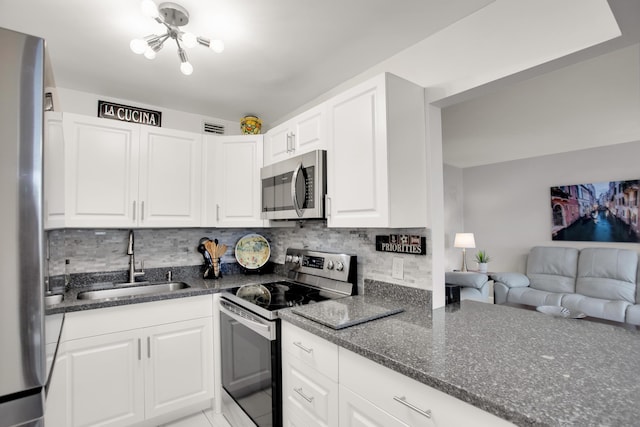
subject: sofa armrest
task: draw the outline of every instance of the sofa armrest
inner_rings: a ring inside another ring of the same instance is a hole
[[[488,280],[488,276],[486,274],[473,272],[459,272],[445,272],[445,284],[456,285],[466,287],[471,287],[475,288],[480,289],[486,284]]]
[[[519,273],[511,272],[504,272],[500,273],[494,273],[490,274],[491,279],[492,279],[497,283],[501,283],[505,285],[509,288],[522,287],[528,287],[530,284],[528,277],[523,274]]]

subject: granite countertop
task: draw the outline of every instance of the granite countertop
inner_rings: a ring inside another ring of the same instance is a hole
[[[582,319],[554,318],[536,311],[464,300],[459,306],[430,310],[405,300],[404,312],[336,331],[297,314],[290,308],[279,312],[282,319],[401,373],[518,425],[559,426],[621,426],[638,425],[640,418],[640,333],[622,326],[602,324]],[[358,296],[351,299],[380,306],[397,306],[393,300],[372,296]]]
[[[278,280],[282,280],[283,276],[275,274],[231,274],[216,280],[192,276],[183,277],[174,276],[172,281],[186,283],[191,287],[183,289],[152,294],[118,298],[114,299],[82,300],[76,299],[79,292],[103,289],[115,289],[114,283],[105,281],[93,283],[89,286],[73,287],[66,291],[62,303],[46,307],[46,315],[61,313],[140,303],[216,293],[226,289],[254,283],[264,283]],[[129,285],[119,285],[118,288],[123,287]]]

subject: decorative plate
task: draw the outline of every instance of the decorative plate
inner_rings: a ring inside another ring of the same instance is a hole
[[[258,269],[265,265],[269,259],[270,255],[270,246],[267,240],[262,236],[258,234],[249,234],[242,237],[237,243],[235,247],[235,256],[239,264],[243,267],[251,270]]]
[[[574,319],[587,317],[584,313],[578,312],[573,312],[566,307],[558,306],[540,306],[535,309],[542,313],[556,317],[569,318],[574,318]]]

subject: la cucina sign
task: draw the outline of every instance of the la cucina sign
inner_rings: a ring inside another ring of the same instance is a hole
[[[103,118],[135,123],[159,127],[161,127],[161,112],[159,111],[150,110],[98,100],[98,117]]]

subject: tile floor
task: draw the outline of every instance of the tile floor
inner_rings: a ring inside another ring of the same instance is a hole
[[[232,427],[221,414],[214,414],[210,409],[184,418],[159,427]]]

